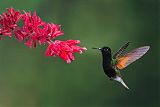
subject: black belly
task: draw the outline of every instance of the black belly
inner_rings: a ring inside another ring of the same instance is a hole
[[[116,72],[112,67],[108,67],[104,66],[103,68],[105,73],[109,78],[113,78],[116,77]]]

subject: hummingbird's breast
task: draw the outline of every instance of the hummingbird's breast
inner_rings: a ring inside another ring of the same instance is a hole
[[[114,68],[113,69],[112,61],[112,57],[111,52],[107,51],[107,52],[102,50],[103,64],[103,69],[105,73],[109,78],[113,78],[116,77],[116,72]]]
[[[112,60],[111,56],[104,56],[103,59],[103,69],[106,75],[110,78],[112,78],[116,77],[116,72],[112,64]]]
[[[113,68],[111,64],[109,65],[103,64],[103,69],[105,73],[109,78],[113,78],[116,77],[116,72],[114,68]]]

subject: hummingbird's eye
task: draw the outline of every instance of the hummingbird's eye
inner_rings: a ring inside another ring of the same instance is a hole
[[[108,48],[105,48],[104,51],[108,51]]]

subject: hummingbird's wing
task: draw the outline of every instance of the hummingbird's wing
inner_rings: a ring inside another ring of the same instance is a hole
[[[128,46],[129,46],[130,42],[125,43],[122,47],[121,45],[121,48],[113,55],[113,59],[116,59],[122,55]]]
[[[133,62],[140,58],[149,50],[150,46],[145,46],[137,48],[122,56],[118,58],[117,57],[117,62],[116,67],[119,69],[123,69],[129,65]]]

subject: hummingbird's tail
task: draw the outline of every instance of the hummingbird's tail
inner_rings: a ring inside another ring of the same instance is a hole
[[[128,86],[125,84],[122,78],[117,76],[118,77],[114,78],[114,80],[120,82],[125,88],[129,90]]]

